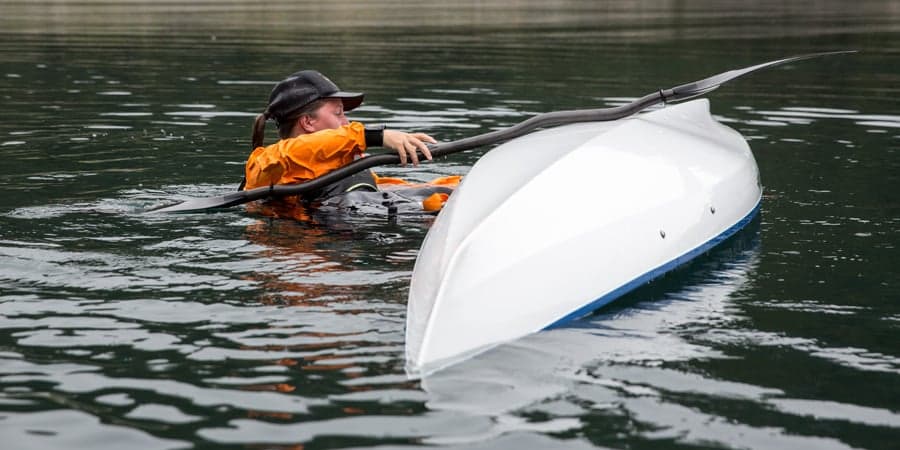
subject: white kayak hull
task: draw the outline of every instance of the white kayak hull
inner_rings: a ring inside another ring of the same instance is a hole
[[[417,257],[409,294],[406,334],[407,367],[414,372],[427,372],[505,342],[577,318],[701,254],[740,229],[756,214],[761,196],[758,169],[748,144],[737,132],[712,119],[707,99],[700,99],[613,122],[581,123],[545,130],[507,142],[485,154],[468,173],[432,226]]]

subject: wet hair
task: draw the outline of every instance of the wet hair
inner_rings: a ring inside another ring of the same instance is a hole
[[[314,118],[317,110],[326,102],[327,98],[321,98],[310,103],[304,106],[290,117],[285,119],[280,119],[274,116],[267,110],[257,116],[253,124],[251,140],[251,151],[264,145],[265,127],[267,120],[273,118],[278,129],[279,138],[284,139],[288,138],[293,130],[296,120],[303,115],[307,115]]]

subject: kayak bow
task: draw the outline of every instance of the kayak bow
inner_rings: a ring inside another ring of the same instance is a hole
[[[415,264],[408,301],[406,351],[409,370],[414,373],[425,373],[502,343],[579,317],[701,254],[740,229],[757,213],[761,194],[757,165],[748,145],[738,133],[712,119],[707,99],[700,99],[615,121],[574,124],[542,131],[512,140],[490,151],[473,166],[430,229]]]

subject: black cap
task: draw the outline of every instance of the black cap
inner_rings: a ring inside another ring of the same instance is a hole
[[[363,102],[364,93],[342,92],[337,85],[319,72],[312,70],[304,70],[295,73],[276,84],[270,95],[267,110],[268,115],[278,122],[288,119],[303,107],[317,100],[325,98],[338,98],[342,100],[345,111],[349,111],[359,106]]]

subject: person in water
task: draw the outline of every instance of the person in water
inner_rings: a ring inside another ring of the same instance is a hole
[[[245,167],[245,178],[239,189],[251,189],[278,184],[294,184],[308,181],[341,167],[363,156],[363,152],[372,147],[385,147],[397,151],[403,166],[409,161],[415,166],[419,163],[418,150],[429,161],[432,157],[426,143],[436,143],[435,139],[424,133],[409,133],[377,127],[368,127],[358,122],[350,122],[345,113],[359,107],[365,94],[341,91],[336,84],[315,70],[302,70],[277,83],[270,94],[267,109],[255,119],[252,135],[252,150]],[[306,200],[323,199],[360,189],[378,190],[378,181],[372,171],[362,171],[353,176],[324,187],[318,191],[302,196]],[[280,138],[278,142],[264,147],[265,124],[270,119],[274,121]]]

